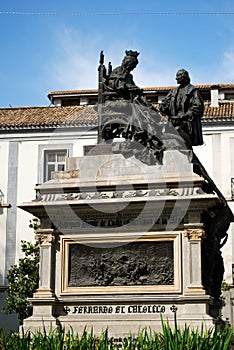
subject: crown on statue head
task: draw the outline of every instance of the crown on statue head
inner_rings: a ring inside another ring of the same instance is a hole
[[[127,56],[135,57],[139,57],[138,56],[140,53],[136,51],[128,50],[125,51],[125,52]]]

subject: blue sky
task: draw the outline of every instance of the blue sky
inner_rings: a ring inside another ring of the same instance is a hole
[[[97,69],[100,50],[104,51],[106,62],[112,61],[114,67],[120,64],[126,49],[140,51],[139,64],[134,72],[134,81],[140,86],[175,85],[175,73],[180,68],[188,69],[193,84],[234,82],[234,1],[202,0],[191,1],[123,0],[114,1],[46,0],[1,0],[0,5],[1,46],[0,65],[0,107],[17,106],[31,106],[50,105],[47,95],[50,90],[65,90],[97,88]]]

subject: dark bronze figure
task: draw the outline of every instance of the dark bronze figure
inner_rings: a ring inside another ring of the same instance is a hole
[[[137,141],[153,153],[158,154],[162,150],[167,149],[192,150],[192,146],[203,144],[201,121],[204,109],[204,105],[198,89],[191,84],[189,74],[186,70],[180,69],[176,75],[176,79],[179,85],[176,89],[172,89],[160,105],[160,111],[147,101],[143,94],[143,90],[136,85],[134,81],[131,73],[136,67],[138,63],[138,51],[126,50],[124,58],[120,66],[113,70],[109,62],[108,74],[104,64],[104,55],[101,51],[99,70],[99,97],[98,101],[99,105],[98,109],[99,113],[99,142],[105,141],[110,142],[117,137],[123,137],[127,140]],[[167,116],[167,121],[163,119],[161,113]],[[153,161],[157,162],[158,158],[153,156]]]
[[[143,162],[150,164],[162,163],[162,153],[164,149],[163,142],[161,141],[162,125],[160,125],[161,117],[156,109],[148,103],[143,95],[143,90],[138,87],[135,83],[131,72],[138,64],[138,58],[139,53],[137,51],[127,50],[121,65],[113,70],[110,68],[107,75],[103,60],[103,52],[101,55],[99,69],[99,103],[98,107],[99,115],[99,142],[103,142],[111,143],[113,139],[123,137],[127,141],[121,145],[121,152],[127,157],[134,155]]]
[[[203,220],[206,233],[206,239],[203,240],[202,245],[202,281],[203,285],[208,293],[213,296],[215,303],[219,302],[219,300],[221,293],[221,285],[223,280],[224,268],[223,260],[222,256],[221,249],[227,241],[228,236],[227,232],[231,222],[233,221],[233,215],[227,204],[221,204],[208,210],[204,212],[202,220]]]
[[[138,97],[143,95],[143,90],[138,87],[133,80],[133,77],[130,71],[134,70],[138,63],[138,58],[139,52],[130,50],[125,52],[126,54],[123,60],[121,65],[113,70],[110,74],[107,82],[109,90],[116,92],[116,98],[122,98],[129,101],[133,102],[134,98]]]
[[[144,163],[151,165],[163,163],[163,156],[164,150],[176,149],[188,155],[188,159],[193,165],[193,171],[205,179],[202,190],[206,193],[216,193],[221,204],[211,210],[204,210],[203,224],[207,235],[202,244],[202,278],[205,289],[214,298],[214,302],[219,301],[221,290],[221,283],[224,271],[221,250],[222,245],[226,242],[228,228],[233,219],[233,215],[224,197],[208,174],[206,170],[194,153],[192,147],[203,144],[201,121],[204,110],[204,105],[198,89],[191,84],[189,74],[186,70],[180,69],[175,76],[179,86],[171,90],[161,104],[159,110],[146,101],[142,90],[135,84],[131,72],[138,64],[138,52],[129,50],[126,54],[121,65],[113,70],[110,63],[108,73],[104,64],[104,55],[101,51],[99,70],[99,92],[98,105],[99,125],[98,142],[112,144],[112,152],[122,153],[124,157],[134,156]],[[115,138],[123,138],[124,142],[114,143]]]
[[[178,132],[185,141],[188,148],[190,148],[193,146],[202,145],[203,143],[201,120],[203,113],[204,109],[204,105],[200,94],[197,88],[190,83],[190,79],[189,74],[185,69],[179,69],[176,75],[176,79],[179,86],[171,90],[162,102],[160,106],[160,111],[168,116],[168,119],[177,130]]]

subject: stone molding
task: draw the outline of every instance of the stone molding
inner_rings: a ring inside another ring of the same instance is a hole
[[[55,298],[55,294],[53,290],[52,289],[39,287],[33,295],[33,298],[30,298],[30,301],[34,301],[34,299],[38,299],[42,298],[43,300],[47,298],[51,298],[53,299]]]
[[[36,236],[37,239],[41,246],[42,245],[50,245],[54,242],[55,238],[54,234],[50,233],[44,233],[46,234],[40,233],[39,232]]]
[[[206,236],[204,229],[187,229],[185,230],[184,231],[184,236],[188,238],[189,241],[201,241],[204,237],[205,239],[205,234]]]

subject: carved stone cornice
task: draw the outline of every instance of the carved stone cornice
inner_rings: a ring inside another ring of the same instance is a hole
[[[189,241],[201,241],[206,235],[206,234],[204,230],[205,229],[188,229],[184,230],[184,236],[188,238]]]
[[[40,245],[50,245],[54,242],[55,238],[54,234],[50,233],[42,234],[43,233],[38,233],[36,236],[36,238],[38,241]]]

